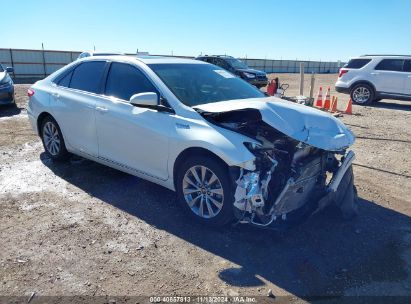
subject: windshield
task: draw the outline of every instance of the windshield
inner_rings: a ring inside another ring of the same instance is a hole
[[[226,58],[225,60],[233,67],[237,69],[248,69],[248,66],[246,64],[239,60],[234,58]]]
[[[0,72],[3,72],[4,70],[1,64],[0,65]]]
[[[149,66],[161,79],[181,102],[190,107],[203,104],[236,99],[261,98],[266,97],[263,93],[253,86],[223,69],[213,65],[207,64],[150,64]]]

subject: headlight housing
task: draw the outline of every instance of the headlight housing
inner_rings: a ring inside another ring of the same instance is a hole
[[[253,79],[257,76],[254,74],[246,72],[243,72],[243,75],[248,78],[251,79]]]
[[[255,151],[256,150],[261,149],[263,146],[261,144],[254,142],[245,142],[243,143],[246,148],[251,152]]]
[[[8,75],[7,75],[0,81],[0,85],[10,84],[11,86],[13,83],[11,77]]]

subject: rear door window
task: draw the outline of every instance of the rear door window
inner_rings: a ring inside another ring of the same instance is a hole
[[[75,89],[95,93],[100,93],[100,89],[101,79],[105,68],[106,62],[102,61],[94,61],[90,62],[85,62],[79,65],[73,72],[70,83],[69,87]]]
[[[404,72],[411,72],[411,60],[405,60],[404,65]]]
[[[402,59],[383,59],[375,68],[375,70],[390,71],[403,71],[404,60]]]
[[[371,61],[371,59],[351,59],[345,66],[345,68],[358,69],[359,69],[363,67]]]
[[[118,63],[114,62],[111,65],[107,80],[106,85],[105,95],[109,96],[113,96],[117,98],[129,101],[131,96],[135,94],[141,93],[152,92],[158,93],[156,89],[153,85],[141,71],[137,68],[131,65],[122,63]]]
[[[69,71],[71,72],[66,73],[66,75],[65,75],[61,78],[60,79],[57,83],[59,86],[68,87],[69,87],[71,78],[73,73],[73,71]]]

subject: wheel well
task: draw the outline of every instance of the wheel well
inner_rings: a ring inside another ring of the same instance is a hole
[[[375,86],[370,82],[369,81],[365,81],[361,80],[362,81],[358,81],[351,85],[350,90],[350,94],[351,92],[355,86],[359,85],[360,84],[365,84],[369,86],[373,89],[375,95],[376,91]]]
[[[42,136],[41,133],[41,127],[42,123],[46,117],[50,117],[53,118],[51,114],[47,112],[43,112],[38,116],[37,121],[37,127],[38,133],[40,137]]]
[[[180,167],[183,162],[183,161],[192,156],[198,156],[209,157],[214,159],[221,163],[228,168],[228,167],[227,163],[218,156],[212,152],[206,149],[198,147],[191,147],[193,148],[188,148],[180,153],[174,163],[173,172],[174,187],[176,188],[176,178],[178,168]]]

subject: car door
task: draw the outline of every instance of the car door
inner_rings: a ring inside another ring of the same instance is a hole
[[[381,92],[395,95],[396,94],[403,94],[404,78],[403,68],[404,60],[402,59],[384,59],[378,63],[375,68],[371,73],[371,80],[375,87],[378,92]]]
[[[106,61],[91,61],[81,63],[58,80],[51,95],[53,106],[53,114],[57,121],[63,133],[64,139],[69,146],[80,152],[93,156],[98,156],[98,147],[95,120],[95,104],[100,92],[104,70],[106,66]]]
[[[405,60],[404,65],[404,77],[405,75],[404,82],[404,94],[409,95],[411,96],[411,60]]]
[[[169,136],[172,129],[173,116],[169,113],[160,112],[156,110],[130,105],[129,100],[132,95],[145,92],[159,92],[138,67],[126,63],[112,62],[107,77],[105,89],[105,98],[100,100],[96,106],[96,122],[99,151],[99,157],[108,161],[156,178],[165,180],[169,177],[167,168]]]

